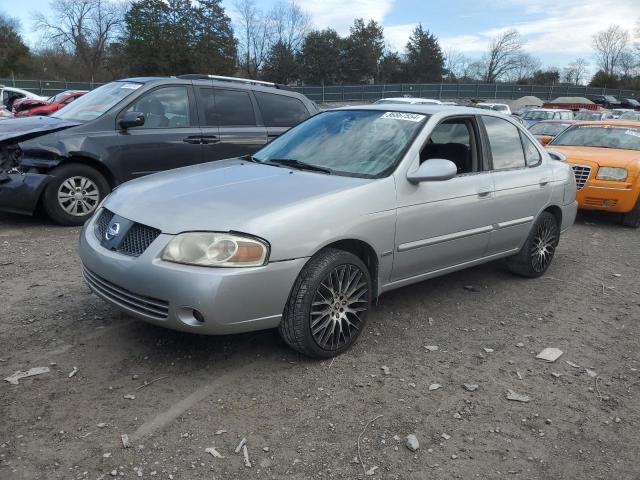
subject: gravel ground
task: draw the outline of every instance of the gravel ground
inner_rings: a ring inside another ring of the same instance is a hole
[[[537,479],[637,479],[640,438],[640,329],[639,234],[601,215],[583,215],[563,239],[548,275],[535,281],[515,278],[498,262],[417,284],[382,296],[358,345],[333,361],[318,362],[303,358],[286,348],[274,331],[219,337],[196,336],[165,330],[127,318],[91,294],[81,280],[76,248],[79,229],[55,227],[41,219],[2,214],[0,220],[0,376],[35,367],[50,367],[50,372],[0,386],[0,479],[160,478],[165,479],[340,479],[373,478],[395,479],[510,478]],[[559,347],[565,354],[552,364],[534,358],[545,347]],[[251,468],[233,450],[245,437]],[[528,404],[507,400],[508,389],[531,398]],[[413,453],[404,444],[406,435],[416,435],[420,448]],[[131,447],[123,449],[121,435],[126,433]],[[479,385],[472,393],[461,386],[465,383]],[[216,458],[204,449],[212,447],[224,458]]]

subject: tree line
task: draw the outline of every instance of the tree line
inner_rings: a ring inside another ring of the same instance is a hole
[[[445,52],[436,36],[420,23],[416,26],[402,52],[389,48],[382,25],[375,21],[356,17],[346,37],[331,29],[313,30],[309,14],[292,1],[278,3],[268,11],[260,10],[254,0],[236,0],[232,20],[219,0],[52,0],[49,15],[33,14],[33,25],[43,38],[37,47],[29,48],[21,35],[18,21],[0,13],[0,77],[6,77],[105,81],[129,76],[170,75],[195,72],[242,76],[288,84],[330,85],[348,83],[509,82],[525,84],[583,84],[590,81],[591,86],[640,89],[640,46],[633,40],[640,37],[640,22],[635,33],[613,25],[593,37],[593,66],[586,58],[579,58],[563,67],[543,67],[541,60],[526,52],[526,44],[517,30],[507,30],[489,40],[484,54],[478,58],[470,58],[452,49]],[[592,78],[588,78],[592,65],[596,71]]]

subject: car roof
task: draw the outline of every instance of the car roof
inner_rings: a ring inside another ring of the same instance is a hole
[[[572,112],[571,110],[567,109],[546,108],[536,108],[529,111],[532,112],[539,111],[548,112]]]
[[[210,86],[256,91],[260,91],[268,93],[275,93],[288,96],[307,99],[303,94],[287,89],[275,84],[270,85],[266,82],[260,83],[250,83],[251,79],[239,79],[235,81],[231,77],[227,80],[212,78],[206,78],[201,75],[199,79],[197,75],[186,75],[179,77],[133,77],[115,80],[121,82],[130,82],[148,84],[191,84],[198,86]]]
[[[590,121],[578,121],[574,123],[579,126],[581,125],[610,126],[627,126],[640,127],[640,121],[625,120],[613,119],[608,120]]]
[[[453,105],[431,104],[368,104],[370,105],[351,106],[341,107],[333,110],[362,110],[385,111],[393,111],[422,114],[427,115],[434,115],[442,113],[452,115],[487,115],[502,118],[509,118],[509,116],[497,111]]]

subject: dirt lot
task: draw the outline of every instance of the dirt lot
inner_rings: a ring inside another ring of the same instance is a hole
[[[400,479],[505,478],[542,479],[638,479],[640,446],[640,247],[640,232],[623,228],[601,215],[583,216],[563,240],[548,275],[535,281],[515,278],[498,262],[385,294],[372,314],[366,333],[353,350],[331,362],[310,361],[288,350],[273,331],[225,337],[201,337],[164,330],[125,317],[88,292],[80,277],[76,246],[79,229],[57,227],[36,219],[0,214],[0,377],[33,367],[49,367],[51,372],[19,381],[20,385],[0,384],[0,479],[168,478],[179,479],[346,479],[365,478],[362,465],[356,462],[360,433],[360,455],[367,470],[377,467],[370,478]],[[550,365],[534,358],[545,347],[559,347],[566,353]],[[251,469],[233,450],[246,437]],[[405,447],[405,435],[416,434],[421,446],[414,454]],[[506,400],[507,389],[531,397],[529,404]],[[213,446],[225,458],[215,458],[204,450]],[[131,448],[122,448],[121,434],[128,434]],[[465,391],[463,383],[478,384],[476,392]]]

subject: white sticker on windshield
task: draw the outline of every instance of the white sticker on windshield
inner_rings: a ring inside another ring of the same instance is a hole
[[[387,112],[379,118],[387,119],[406,120],[404,121],[418,122],[422,121],[425,117],[425,115],[412,113],[398,112]]]
[[[630,130],[625,130],[624,134],[629,135],[640,138],[640,132],[638,131],[632,130],[628,129]]]
[[[125,83],[119,88],[124,89],[130,89],[135,90],[141,87],[142,85],[143,84],[133,83]]]

